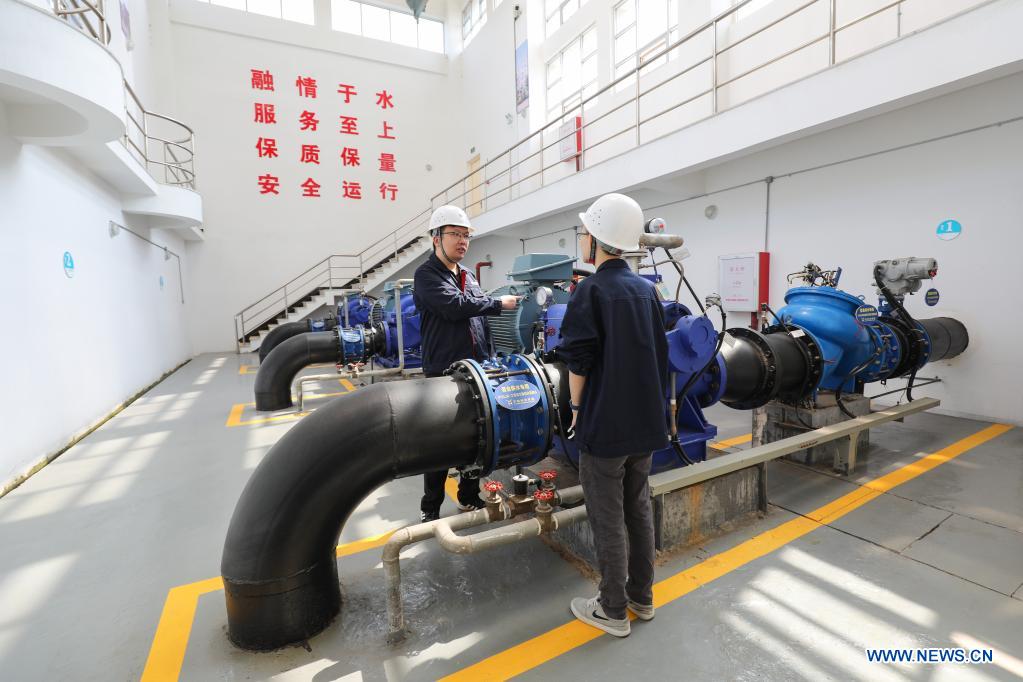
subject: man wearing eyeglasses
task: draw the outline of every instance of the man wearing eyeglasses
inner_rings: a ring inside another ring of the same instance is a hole
[[[431,216],[429,229],[433,244],[433,252],[425,263],[416,270],[414,278],[414,298],[421,324],[423,368],[425,377],[440,376],[453,362],[464,359],[484,360],[491,355],[490,330],[485,318],[517,307],[520,297],[508,295],[497,298],[487,297],[471,272],[459,264],[466,255],[472,236],[472,228],[468,217],[462,209],[454,206],[441,206]],[[421,504],[421,518],[423,522],[438,519],[445,493],[444,486],[447,474],[445,470],[424,474],[424,494]],[[462,476],[458,490],[458,508],[464,511],[483,508],[486,504],[480,499],[478,479]]]

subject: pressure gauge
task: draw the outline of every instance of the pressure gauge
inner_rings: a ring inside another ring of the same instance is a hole
[[[659,234],[664,232],[666,227],[666,223],[664,219],[660,218],[653,218],[646,223],[645,230],[646,233],[655,234]]]
[[[536,291],[534,300],[541,309],[545,308],[551,301],[553,294],[552,290],[548,287],[544,286],[539,286]]]

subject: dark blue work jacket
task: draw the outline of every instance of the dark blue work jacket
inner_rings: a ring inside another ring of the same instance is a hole
[[[587,377],[576,424],[576,441],[581,451],[597,457],[616,457],[660,450],[669,444],[665,402],[668,391],[669,371],[663,309],[652,283],[634,274],[624,260],[614,259],[606,262],[578,285],[568,303],[561,330],[562,341],[556,352],[572,373]]]
[[[490,331],[484,316],[501,314],[501,300],[487,297],[471,272],[459,265],[457,274],[451,272],[434,253],[416,271],[414,277],[414,299],[421,322],[423,369],[426,376],[438,376],[455,361],[463,359],[483,360],[490,356]]]

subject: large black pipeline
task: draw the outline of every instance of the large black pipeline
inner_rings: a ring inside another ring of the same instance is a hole
[[[312,331],[312,319],[295,322],[291,322],[282,324],[270,331],[258,348],[259,359],[261,364],[268,354],[279,344],[296,335]],[[329,331],[335,328],[338,323],[334,315],[329,315],[322,320],[324,326],[321,331]]]
[[[255,395],[256,409],[262,411],[285,409],[292,406],[291,385],[294,378],[301,369],[311,364],[322,362],[339,362],[340,346],[338,336],[335,331],[301,333],[285,340],[270,352],[259,366],[255,382]]]
[[[446,377],[379,383],[331,401],[297,424],[267,453],[243,491],[229,525],[222,561],[230,639],[245,649],[269,650],[308,639],[326,627],[339,612],[342,603],[334,548],[347,517],[370,492],[392,479],[474,463],[481,455],[480,399],[473,383]],[[545,365],[556,391],[562,395],[568,386],[558,365]]]
[[[779,326],[760,332],[746,328],[729,329],[732,341],[723,345],[722,354],[726,369],[726,387],[720,402],[736,409],[754,409],[776,398],[793,403],[809,396],[818,383],[823,370],[820,350],[808,335],[784,334]],[[959,320],[947,317],[918,320],[930,341],[930,351],[925,362],[935,362],[955,357],[965,350],[969,342],[967,329]],[[888,378],[903,376],[914,371],[923,364],[909,328],[897,318],[881,318],[899,338],[900,347],[905,349],[901,360]]]
[[[966,349],[969,343],[968,329],[958,319],[947,317],[938,317],[919,321],[927,333],[930,341],[930,350],[928,362],[934,362],[956,357]]]

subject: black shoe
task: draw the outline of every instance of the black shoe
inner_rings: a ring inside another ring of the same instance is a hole
[[[480,510],[486,508],[486,503],[477,495],[474,499],[470,499],[466,504],[461,501],[457,502],[456,506],[460,511],[465,512]]]
[[[421,522],[424,523],[437,520],[440,518],[439,510],[429,512],[425,511],[421,511],[420,516]]]

